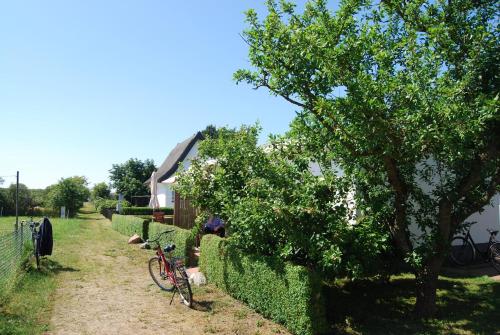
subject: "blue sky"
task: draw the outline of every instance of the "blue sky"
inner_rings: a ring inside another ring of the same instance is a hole
[[[132,156],[141,159],[152,158],[158,166],[174,145],[209,124],[235,126],[260,121],[265,134],[285,132],[296,108],[262,90],[255,91],[245,85],[236,85],[231,78],[235,69],[248,67],[247,47],[238,34],[246,27],[243,12],[250,7],[264,13],[263,1],[240,0],[194,1],[110,1],[4,1],[0,6],[0,175],[12,175],[19,169],[22,182],[32,188],[43,188],[63,177],[85,174],[91,183],[106,181],[112,164],[123,162]]]

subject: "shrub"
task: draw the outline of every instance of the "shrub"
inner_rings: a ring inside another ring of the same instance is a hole
[[[149,234],[150,238],[154,238],[160,233],[166,230],[175,230],[175,232],[173,233],[163,235],[160,240],[160,244],[163,248],[167,243],[173,243],[176,245],[176,249],[174,252],[174,256],[179,257],[183,257],[186,265],[194,265],[193,248],[195,244],[195,239],[193,235],[190,230],[183,229],[175,226],[162,224],[155,222],[151,222],[149,225]]]
[[[144,219],[133,216],[114,214],[112,217],[112,228],[117,231],[125,235],[130,236],[134,234],[138,234],[145,241],[148,237],[148,229],[149,221]]]
[[[153,209],[149,207],[125,207],[125,205],[122,209],[122,214],[125,215],[152,215],[153,213]],[[166,207],[162,207],[157,210],[157,211],[164,212],[166,216],[167,215],[173,215],[173,208]]]
[[[244,254],[233,246],[224,243],[222,238],[212,235],[207,235],[202,238],[200,257],[200,268],[209,281],[230,294],[237,299],[245,302],[251,307],[265,316],[285,325],[289,330],[296,334],[317,334],[326,333],[327,327],[324,305],[321,296],[321,282],[318,276],[304,267],[283,262],[280,258]]]
[[[118,200],[114,199],[96,198],[92,201],[97,211],[101,212],[104,209],[110,209],[115,210],[118,202]],[[122,208],[123,208],[130,205],[129,201],[123,200],[122,201]]]
[[[29,209],[27,214],[30,216],[41,217],[41,216],[54,217],[59,217],[60,215],[60,211],[49,208],[37,207],[33,207],[35,208]]]
[[[75,177],[64,178],[60,179],[58,183],[47,187],[46,198],[46,206],[55,210],[59,210],[60,207],[64,206],[68,214],[72,217],[76,215],[77,210],[81,208],[90,195],[90,191],[87,187],[88,183],[85,177],[81,176],[73,176]]]

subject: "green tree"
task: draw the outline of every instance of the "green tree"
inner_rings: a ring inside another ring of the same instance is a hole
[[[219,215],[226,223],[226,229],[229,233],[229,241],[249,253],[278,256],[283,259],[312,268],[326,275],[343,275],[360,276],[371,270],[375,260],[384,250],[387,234],[370,226],[368,220],[353,226],[349,221],[353,213],[349,209],[347,198],[349,187],[348,181],[340,178],[330,169],[320,176],[313,174],[309,168],[310,158],[302,152],[300,143],[288,138],[273,137],[267,146],[258,146],[259,127],[243,127],[238,130],[219,128],[219,137],[203,140],[199,147],[199,154],[188,171],[178,174],[176,190],[189,199],[205,213]]]
[[[57,211],[63,205],[72,217],[76,215],[78,209],[82,207],[85,201],[87,201],[90,195],[90,191],[87,187],[88,183],[85,177],[81,176],[73,176],[75,177],[63,178],[56,184],[47,187],[47,206]]]
[[[31,193],[27,186],[21,183],[19,184],[18,205],[18,211],[19,215],[27,215],[28,211],[32,206],[32,198]],[[16,192],[16,184],[11,184],[7,190],[7,200],[10,213],[15,214]]]
[[[0,215],[7,215],[9,214],[10,204],[8,200],[7,194],[5,189],[0,189]]]
[[[106,199],[110,198],[111,192],[111,191],[109,187],[106,183],[102,182],[94,185],[91,192],[91,197],[93,200],[99,198]]]
[[[450,240],[467,217],[483,208],[499,190],[500,174],[500,127],[498,77],[500,43],[498,26],[500,6],[496,1],[399,1],[385,0],[380,2],[344,0],[336,12],[329,11],[326,0],[308,1],[303,13],[298,13],[291,2],[269,0],[267,17],[261,21],[253,9],[247,12],[249,27],[243,35],[249,46],[250,61],[254,69],[237,71],[235,77],[238,82],[247,82],[256,88],[263,87],[296,106],[300,112],[293,129],[323,161],[332,160],[356,181],[359,206],[367,219],[374,220],[389,231],[400,256],[413,268],[416,278],[416,314],[423,317],[435,314],[438,274],[450,248]],[[411,237],[409,227],[413,223],[419,226],[423,234],[416,238]]]
[[[217,138],[218,136],[218,131],[217,127],[211,124],[210,124],[202,131],[201,132],[205,138]]]
[[[121,164],[114,164],[109,172],[110,172],[110,178],[112,186],[117,189],[117,193],[123,194],[128,201],[131,202],[133,196],[149,194],[149,187],[145,183],[145,182],[156,168],[153,160],[147,159],[144,161],[132,158]]]

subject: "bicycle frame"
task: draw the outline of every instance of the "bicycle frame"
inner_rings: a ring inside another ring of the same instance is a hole
[[[157,244],[156,250],[156,254],[159,258],[159,261],[164,264],[163,265],[165,274],[173,285],[174,285],[172,289],[173,290],[177,284],[177,282],[172,268],[170,263],[167,259],[164,252],[159,244]]]
[[[493,243],[497,242],[493,234],[490,233],[490,236],[486,250],[483,251],[479,249],[477,245],[474,241],[470,233],[470,229],[469,229],[463,239],[470,240],[471,243],[473,248],[481,255],[483,259],[487,259],[488,257],[488,252],[490,247]]]

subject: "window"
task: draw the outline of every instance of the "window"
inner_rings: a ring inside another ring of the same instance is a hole
[[[171,202],[174,203],[175,201],[175,191],[171,191]]]

